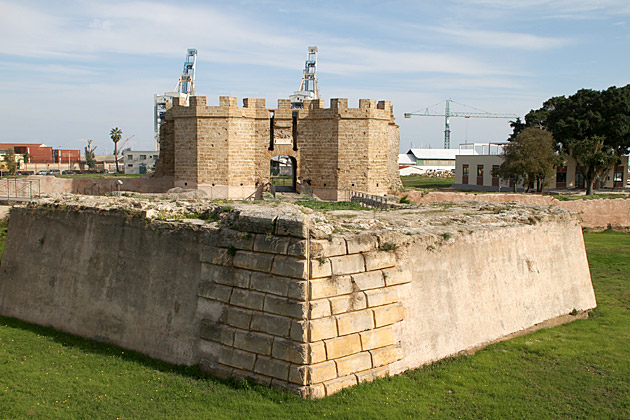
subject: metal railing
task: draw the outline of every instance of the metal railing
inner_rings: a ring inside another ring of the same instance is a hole
[[[350,202],[357,202],[366,207],[371,207],[381,209],[386,209],[394,207],[395,205],[393,202],[382,196],[374,195],[361,192],[354,191],[350,191]]]
[[[41,189],[40,180],[29,180],[14,178],[4,178],[0,183],[0,198],[10,200],[19,200],[23,201],[36,199],[40,197]]]

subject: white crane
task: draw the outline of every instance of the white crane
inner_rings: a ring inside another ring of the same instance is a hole
[[[195,95],[195,80],[197,53],[197,49],[188,49],[182,72],[173,91],[154,95],[154,132],[155,150],[160,151],[160,125],[168,108],[172,105],[173,98],[180,98],[179,104],[188,106],[189,97]]]
[[[319,91],[317,81],[317,60],[318,46],[309,46],[301,83],[298,91],[295,91],[293,95],[290,95],[291,107],[295,109],[302,109],[304,100],[319,99]]]

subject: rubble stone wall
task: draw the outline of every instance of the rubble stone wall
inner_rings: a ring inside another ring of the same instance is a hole
[[[407,191],[403,194],[408,196],[411,201],[419,203],[432,203],[456,201],[512,202],[537,205],[553,205],[578,214],[582,221],[582,226],[595,230],[603,230],[609,228],[622,231],[630,231],[630,199],[625,198],[582,200],[561,201],[551,196],[527,194],[514,194],[484,193],[480,194],[457,192],[435,192]]]
[[[18,179],[18,185],[24,185],[18,189],[21,194],[26,194],[27,197],[32,192],[35,197],[37,193],[44,194],[70,193],[92,195],[100,195],[120,191],[126,191],[144,193],[164,193],[173,187],[173,177],[169,176],[153,177],[148,176],[134,177],[122,177],[118,178],[114,177],[100,178],[64,178],[48,175],[34,175]],[[31,183],[30,189],[23,184],[27,182]],[[120,180],[122,184],[117,183]]]

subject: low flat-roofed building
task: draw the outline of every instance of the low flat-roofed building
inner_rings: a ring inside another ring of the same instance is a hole
[[[148,151],[141,151],[125,150],[123,153],[123,157],[124,167],[123,172],[126,174],[144,174],[148,171],[154,170],[157,160],[159,156],[159,152],[154,150]]]
[[[473,155],[477,153],[474,149],[435,149],[419,148],[421,149],[412,148],[405,154],[399,154],[399,169],[407,167],[414,167],[420,170],[420,172],[433,171],[451,171],[455,169],[456,161],[456,156],[459,154]]]
[[[509,143],[501,142],[499,143],[476,143],[464,144],[459,146],[476,150],[478,154],[458,154],[456,161],[455,174],[455,182],[452,188],[464,190],[489,191],[499,191],[506,192],[514,190],[514,186],[509,180],[505,180],[493,175],[494,170],[499,168],[503,161],[503,147]],[[584,180],[576,161],[568,155],[563,165],[556,166],[553,176],[547,189],[577,189],[585,188]],[[613,189],[626,187],[628,180],[628,156],[622,156],[620,164],[610,169],[606,175],[602,177],[603,183],[602,188]],[[517,186],[517,190],[522,190],[524,186],[520,182]]]
[[[0,143],[0,150],[9,150],[11,147],[16,155],[28,155],[28,163],[54,163],[53,154],[53,148],[44,144],[36,143]]]

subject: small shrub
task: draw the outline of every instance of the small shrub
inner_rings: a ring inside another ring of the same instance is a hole
[[[196,219],[203,220],[207,222],[214,222],[219,221],[220,217],[216,214],[212,213],[208,211],[206,211],[202,213],[192,213],[183,215],[182,218],[189,219]]]
[[[237,250],[236,249],[234,246],[230,245],[227,249],[228,254],[233,257],[235,256]]]
[[[444,232],[446,233],[442,233],[444,234],[442,235],[445,240],[447,240],[451,238],[452,236],[452,234],[447,232]]]
[[[355,202],[331,202],[327,201],[307,200],[303,200],[301,201],[297,201],[295,204],[315,210],[324,210],[322,211],[331,210],[371,210],[368,208],[362,207],[359,203]]]
[[[318,259],[319,264],[321,265],[325,264],[328,260],[328,258],[324,256],[320,257]]]
[[[381,250],[388,251],[393,251],[397,249],[398,247],[398,245],[394,243],[389,242],[385,242],[380,248]]]
[[[402,204],[410,204],[411,202],[408,196],[409,195],[404,195],[406,196],[401,197],[399,201]]]

